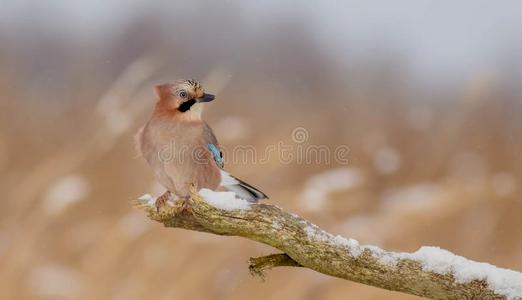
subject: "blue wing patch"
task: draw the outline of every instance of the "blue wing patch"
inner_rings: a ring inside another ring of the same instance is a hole
[[[212,153],[214,161],[215,161],[218,167],[222,169],[224,166],[224,164],[221,151],[219,149],[216,145],[212,144],[208,144],[208,148],[211,153]]]

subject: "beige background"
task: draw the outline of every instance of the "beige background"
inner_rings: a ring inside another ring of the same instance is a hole
[[[262,189],[272,198],[268,201],[305,217],[329,231],[396,251],[414,251],[422,245],[437,245],[467,257],[522,271],[521,181],[522,171],[520,63],[520,33],[515,0],[496,7],[480,3],[467,7],[451,6],[452,1],[434,3],[402,1],[393,6],[352,1],[340,6],[329,3],[322,6],[228,1],[149,3],[139,1],[103,3],[80,1],[73,5],[57,1],[44,4],[7,1],[0,11],[0,104],[0,190],[2,198],[0,213],[0,299],[333,299],[410,299],[414,298],[336,279],[306,270],[280,268],[270,272],[265,282],[250,277],[247,270],[247,258],[275,251],[247,240],[163,228],[132,208],[130,201],[145,193],[161,193],[144,161],[136,157],[131,136],[152,112],[153,84],[184,77],[198,77],[209,92],[217,94],[217,100],[208,105],[205,117],[224,146],[252,145],[260,157],[267,147],[281,142],[294,146],[292,131],[299,126],[307,129],[308,139],[304,145],[349,146],[349,163],[304,164],[294,161],[285,164],[274,155],[265,163],[235,163],[226,157],[228,171]]]

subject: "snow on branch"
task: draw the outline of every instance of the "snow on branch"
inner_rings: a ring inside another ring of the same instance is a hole
[[[522,273],[500,268],[484,263],[475,262],[436,247],[422,247],[414,253],[401,253],[386,251],[377,247],[361,245],[355,240],[333,235],[296,215],[285,211],[276,206],[264,204],[252,204],[240,199],[231,199],[229,192],[222,193],[205,190],[199,194],[193,190],[190,200],[190,210],[182,210],[179,201],[163,208],[158,213],[151,200],[142,200],[136,205],[145,210],[151,219],[162,223],[167,227],[173,227],[227,236],[239,236],[269,245],[284,252],[250,259],[250,270],[252,274],[262,275],[265,270],[275,267],[284,266],[305,267],[321,273],[372,286],[433,299],[522,299]]]

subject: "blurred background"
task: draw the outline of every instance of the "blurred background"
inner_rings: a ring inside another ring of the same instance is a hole
[[[281,268],[270,271],[264,283],[248,275],[247,258],[271,253],[275,250],[247,240],[164,228],[133,207],[130,202],[145,193],[162,193],[146,163],[135,154],[132,136],[150,115],[154,102],[153,85],[180,78],[198,78],[209,92],[217,94],[217,100],[208,105],[204,116],[224,146],[253,145],[261,154],[267,146],[281,142],[292,144],[292,131],[299,126],[307,130],[306,145],[347,146],[350,150],[348,163],[331,162],[318,164],[283,163],[274,155],[265,163],[228,163],[227,170],[265,191],[271,198],[268,202],[302,215],[330,232],[395,251],[414,251],[422,245],[436,245],[475,260],[522,271],[522,200],[520,196],[522,173],[522,2],[406,0],[394,1],[156,1],[132,0],[22,1],[0,0],[0,191],[3,196],[0,212],[0,299],[349,299],[416,299],[412,297],[333,278],[308,270]]]

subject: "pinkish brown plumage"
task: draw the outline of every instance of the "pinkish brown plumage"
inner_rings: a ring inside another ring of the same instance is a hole
[[[217,140],[211,128],[201,118],[204,102],[212,101],[215,96],[204,93],[200,84],[194,80],[180,80],[173,83],[159,85],[154,88],[158,99],[150,120],[141,128],[136,137],[137,148],[140,153],[147,161],[153,170],[156,178],[168,191],[181,198],[186,199],[189,195],[190,184],[194,184],[198,190],[203,188],[218,190],[221,186],[236,193],[237,195],[250,201],[256,201],[267,197],[263,193],[223,171],[221,157]],[[217,157],[214,151],[218,151]],[[159,200],[165,201],[165,197]]]

